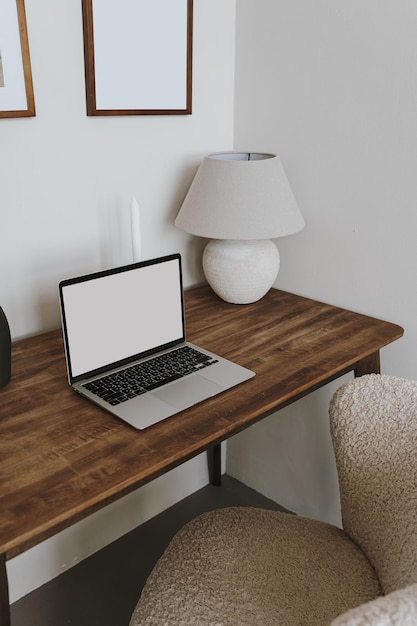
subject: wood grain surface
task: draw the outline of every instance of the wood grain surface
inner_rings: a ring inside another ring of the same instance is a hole
[[[186,291],[187,339],[255,371],[256,375],[253,379],[143,431],[137,431],[76,394],[68,385],[61,331],[57,330],[13,343],[12,380],[0,393],[0,553],[10,558],[236,433],[351,369],[361,373],[373,371],[378,362],[379,349],[402,336],[404,330],[399,326],[273,289],[258,303],[241,306],[224,303],[206,286]]]

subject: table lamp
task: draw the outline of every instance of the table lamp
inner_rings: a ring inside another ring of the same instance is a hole
[[[290,187],[279,157],[273,154],[222,152],[205,156],[197,172],[175,220],[175,225],[188,233],[211,239],[203,252],[203,270],[209,284],[215,293],[225,301],[237,304],[245,304],[257,301],[268,292],[277,276],[280,263],[278,248],[270,239],[295,233],[303,228],[304,221]]]

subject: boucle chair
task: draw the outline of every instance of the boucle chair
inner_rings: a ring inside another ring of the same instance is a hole
[[[371,374],[355,379],[341,387],[335,394],[330,405],[330,425],[340,484],[343,530],[328,524],[285,513],[244,507],[222,509],[203,514],[182,528],[172,540],[148,579],[130,622],[130,626],[148,625],[285,626],[417,626],[417,382],[389,376]]]

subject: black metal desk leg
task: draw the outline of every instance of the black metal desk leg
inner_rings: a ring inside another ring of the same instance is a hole
[[[0,558],[0,626],[11,626],[10,615],[9,595],[8,586],[8,581],[6,567],[6,562],[5,555],[1,553]]]
[[[217,444],[208,450],[208,459],[209,469],[210,483],[215,486],[221,486],[221,444]]]

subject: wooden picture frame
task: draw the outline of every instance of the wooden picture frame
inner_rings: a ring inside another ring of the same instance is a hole
[[[87,116],[123,115],[169,115],[192,114],[192,52],[193,0],[82,0]]]
[[[31,117],[36,116],[27,30],[24,0],[0,0],[0,118]]]

